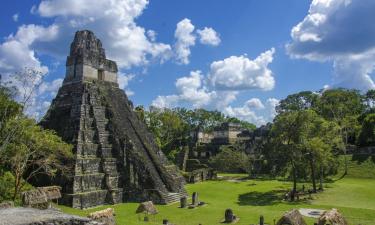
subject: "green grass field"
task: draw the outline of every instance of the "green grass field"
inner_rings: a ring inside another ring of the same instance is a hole
[[[115,207],[117,225],[146,224],[162,224],[162,219],[166,218],[176,225],[197,225],[200,223],[204,225],[210,225],[219,224],[223,218],[225,209],[231,208],[240,219],[237,224],[243,225],[248,224],[257,224],[260,214],[265,217],[266,223],[273,224],[274,220],[279,218],[284,212],[293,208],[306,208],[323,209],[338,208],[344,215],[350,224],[375,225],[375,179],[365,179],[345,178],[335,182],[327,184],[325,192],[315,195],[313,200],[296,203],[290,203],[279,200],[284,190],[290,188],[291,183],[273,180],[244,180],[242,175],[236,183],[231,179],[238,175],[231,175],[230,180],[212,181],[187,185],[187,189],[190,194],[195,191],[199,193],[200,201],[204,201],[208,205],[194,209],[179,209],[179,204],[175,204],[166,206],[157,206],[159,213],[155,218],[151,217],[151,221],[147,223],[140,221],[135,213],[138,203],[128,203],[111,206],[107,206],[86,210],[78,210],[65,207],[61,207],[64,212],[85,216],[90,212],[109,207]],[[306,218],[307,223],[312,225],[314,220]]]

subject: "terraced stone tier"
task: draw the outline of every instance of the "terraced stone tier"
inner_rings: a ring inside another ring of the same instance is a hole
[[[96,174],[92,174],[76,175],[74,178],[73,191],[74,193],[79,192],[84,192],[95,191],[103,189],[105,187],[104,183],[105,179],[105,174],[103,173],[98,173]]]
[[[96,190],[98,191],[83,192],[71,194],[67,194],[63,196],[65,202],[72,206],[74,208],[79,208],[83,209],[88,208],[99,205],[103,205],[107,203],[108,203],[107,198],[109,191],[107,190]]]
[[[101,159],[99,158],[94,157],[92,158],[77,158],[76,160],[75,169],[75,173],[78,174],[86,174],[99,173],[101,170],[100,165]]]

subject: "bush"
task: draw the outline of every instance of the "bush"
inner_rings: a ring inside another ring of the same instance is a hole
[[[250,171],[251,165],[249,156],[247,155],[243,152],[238,150],[231,146],[223,146],[218,154],[211,158],[209,162],[212,167],[217,170],[221,172],[236,173],[240,172],[241,173],[247,173]]]
[[[14,190],[15,177],[13,176],[11,172],[7,171],[5,172],[0,172],[0,202],[6,201],[13,200]],[[26,184],[22,190],[22,191],[26,191],[32,189],[32,186],[28,184]],[[15,200],[15,204],[18,205],[20,204],[21,200],[21,196],[17,196]]]

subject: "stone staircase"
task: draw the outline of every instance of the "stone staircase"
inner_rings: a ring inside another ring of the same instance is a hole
[[[186,197],[186,194],[184,193],[172,193],[170,192],[166,194],[162,194],[163,197],[165,201],[165,204],[172,204],[178,202],[179,202],[182,197]]]

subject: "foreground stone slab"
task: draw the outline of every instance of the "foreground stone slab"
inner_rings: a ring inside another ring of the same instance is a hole
[[[31,208],[10,208],[6,209],[0,209],[0,225],[103,225],[103,224],[91,220],[87,218],[81,217],[65,214],[59,211],[51,209],[46,210],[42,210]]]

